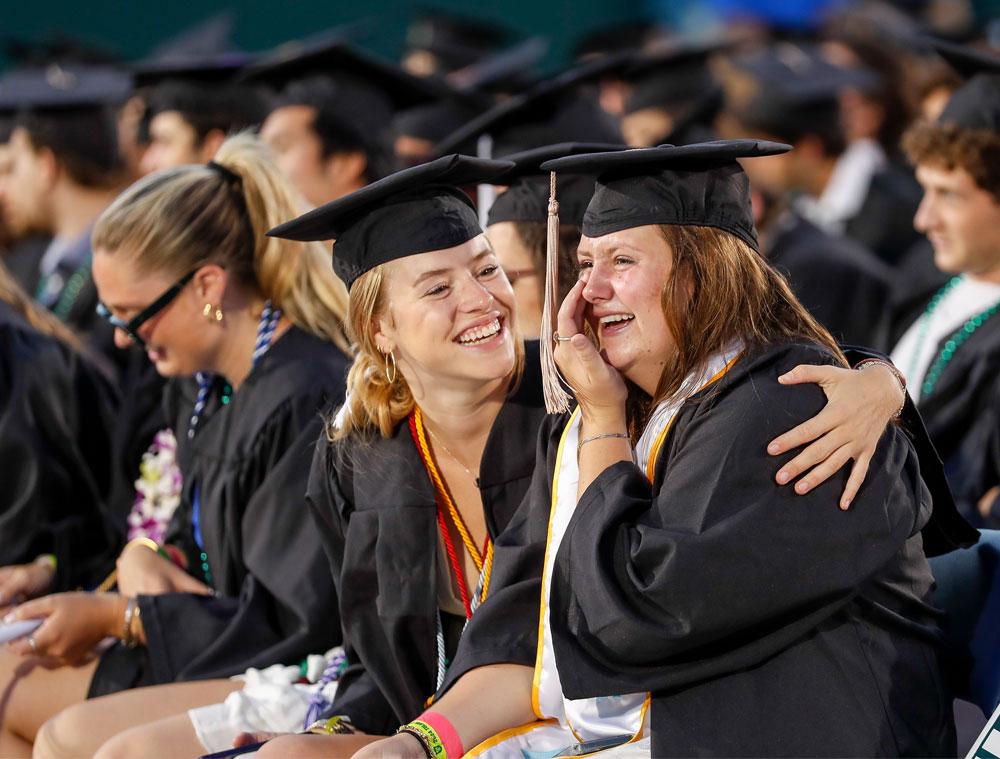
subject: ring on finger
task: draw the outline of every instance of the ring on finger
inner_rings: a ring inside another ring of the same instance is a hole
[[[33,655],[37,657],[39,654],[37,643],[33,635],[29,635],[27,638],[27,641],[31,649]]]
[[[560,336],[558,332],[553,332],[553,340],[558,343],[559,342],[564,342],[572,340],[572,336],[566,337]]]

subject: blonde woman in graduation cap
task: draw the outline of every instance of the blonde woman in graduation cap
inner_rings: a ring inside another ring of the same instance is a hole
[[[945,755],[954,751],[953,725],[933,642],[938,625],[924,551],[963,541],[967,534],[946,497],[933,503],[909,438],[895,425],[882,436],[849,512],[840,510],[846,470],[799,497],[776,483],[768,442],[784,428],[817,413],[824,399],[816,386],[781,387],[782,378],[798,364],[845,365],[843,354],[758,253],[747,180],[737,161],[787,150],[786,146],[746,140],[567,157],[543,165],[559,172],[597,175],[578,253],[581,277],[558,310],[557,329],[548,328],[555,364],[577,401],[575,411],[547,419],[541,428],[536,473],[524,504],[494,547],[493,596],[469,623],[436,703],[394,737],[361,750],[355,757],[567,756],[606,750],[611,754],[664,756]],[[524,614],[524,598],[534,599],[534,657],[528,667],[503,655],[503,636],[512,610]],[[570,411],[550,364],[546,389],[550,406]]]

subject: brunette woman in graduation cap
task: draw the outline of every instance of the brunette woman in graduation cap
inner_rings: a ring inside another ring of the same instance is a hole
[[[334,268],[350,287],[349,328],[359,351],[348,380],[348,398],[319,441],[307,497],[325,545],[338,592],[347,659],[335,697],[314,729],[326,735],[279,739],[263,749],[268,753],[298,755],[305,751],[342,753],[359,747],[418,715],[442,681],[468,621],[492,593],[493,542],[501,535],[528,489],[535,466],[535,436],[544,416],[538,355],[525,355],[517,330],[512,291],[462,186],[495,180],[512,167],[511,163],[450,156],[390,176],[271,231],[276,236],[302,240],[335,239]],[[186,714],[124,732],[101,749],[100,757],[164,754],[190,748],[193,730]],[[527,667],[534,661],[537,614],[529,610],[535,600],[514,597],[516,605],[494,643],[493,654]],[[858,434],[874,442],[900,399],[894,378],[874,378],[874,391],[891,390],[855,415],[881,419],[873,434]],[[832,429],[821,420],[817,423],[827,435],[840,436],[851,423]],[[850,381],[873,382],[859,373],[844,372]]]
[[[883,435],[850,511],[838,510],[846,470],[798,498],[776,483],[767,443],[778,431],[817,412],[823,397],[816,386],[782,387],[780,378],[798,364],[845,365],[843,354],[758,253],[746,177],[736,160],[787,150],[787,146],[748,140],[566,157],[543,168],[598,176],[578,251],[581,276],[546,329],[554,355],[545,375],[549,406],[569,411],[555,369],[574,392],[577,408],[543,423],[535,475],[525,502],[494,546],[493,593],[467,627],[437,702],[396,736],[362,750],[357,756],[508,756],[519,750],[566,757],[611,748],[627,756],[944,755],[955,750],[951,714],[933,643],[938,623],[921,534],[961,542],[967,539],[949,501],[932,503],[912,443],[895,425]],[[517,641],[532,654],[509,646],[510,619],[532,616],[537,634]]]
[[[300,505],[323,409],[342,400],[348,345],[343,329],[347,292],[331,271],[322,247],[267,238],[263,232],[298,209],[295,193],[253,137],[241,134],[227,141],[209,165],[190,165],[153,174],[130,187],[102,214],[94,230],[94,274],[106,318],[115,328],[118,345],[139,342],[163,376],[197,376],[196,386],[176,384],[166,399],[176,418],[184,491],[162,547],[144,538],[128,544],[118,559],[117,593],[63,593],[32,600],[14,609],[15,619],[42,619],[42,625],[0,657],[7,696],[3,716],[4,756],[27,750],[42,723],[62,708],[85,699],[138,686],[226,676],[277,663],[297,663],[309,653],[336,645],[340,637],[334,590],[318,536]]]

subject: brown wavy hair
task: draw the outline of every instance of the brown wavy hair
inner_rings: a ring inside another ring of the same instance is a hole
[[[658,229],[673,253],[673,266],[661,294],[662,307],[676,350],[666,363],[654,396],[650,398],[635,387],[631,388],[629,406],[630,433],[637,434],[644,428],[650,412],[660,403],[676,394],[687,376],[705,363],[711,354],[739,339],[749,353],[775,342],[803,341],[817,344],[827,349],[846,367],[847,361],[835,340],[798,301],[783,276],[745,242],[730,233],[711,227],[688,225],[660,225]]]
[[[953,124],[940,124],[923,120],[910,127],[903,136],[903,148],[908,160],[914,165],[923,164],[942,167],[949,171],[959,168],[965,170],[980,188],[991,194],[996,202],[1000,202],[1000,136],[989,130],[963,128]]]

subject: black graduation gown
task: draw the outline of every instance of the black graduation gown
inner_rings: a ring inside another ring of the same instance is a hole
[[[54,587],[58,590],[94,586],[112,567],[124,533],[121,524],[111,522],[105,510],[111,479],[109,460],[112,432],[115,426],[118,397],[110,382],[82,356],[56,339],[39,333],[6,303],[0,302],[0,565],[27,562],[46,552],[57,556],[57,571]]]
[[[787,278],[794,293],[811,314],[830,331],[839,342],[869,346],[873,345],[888,300],[892,272],[888,267],[859,245],[848,238],[829,234],[791,210],[785,210],[766,232],[767,260]]]
[[[351,440],[335,446],[321,436],[313,463],[308,499],[324,542],[337,586],[348,663],[328,714],[349,715],[358,729],[371,734],[388,734],[420,714],[436,687],[437,549],[435,492],[404,420],[390,439]],[[517,391],[504,404],[490,432],[480,467],[480,488],[489,535],[496,540],[518,507],[530,481],[535,463],[533,442],[545,413],[542,399],[537,344],[528,343],[525,374]],[[513,618],[505,620],[504,660],[529,665],[534,659],[533,630],[538,618]],[[489,596],[475,616],[490,604],[494,586],[491,581]]]
[[[772,482],[777,463],[765,453],[767,440],[818,412],[825,401],[819,387],[804,387],[787,394],[776,378],[800,362],[828,362],[818,348],[784,344],[740,361],[700,403],[686,403],[669,433],[651,485],[632,463],[619,463],[603,471],[581,497],[556,558],[551,599],[551,620],[556,658],[565,695],[572,698],[651,690],[652,753],[656,756],[952,756],[955,748],[950,702],[937,661],[938,613],[931,604],[933,580],[923,552],[920,531],[933,510],[914,450],[900,430],[892,428],[879,446],[865,483],[849,513],[836,508],[846,471],[803,497]]]
[[[536,467],[529,492],[511,523],[495,543],[493,591],[467,627],[442,691],[446,690],[467,671],[477,667],[511,660],[503,653],[513,637],[519,646],[530,646],[533,651],[537,644],[537,627],[526,631],[527,642],[505,628],[511,618],[538,620],[541,578],[551,501],[552,478],[559,440],[569,416],[547,417],[539,434]],[[816,501],[823,500],[835,505],[846,478],[846,469],[830,484],[808,496],[793,496],[789,488],[778,489],[773,486],[773,473],[795,453],[773,458],[764,454],[764,443],[816,412],[823,404],[822,392],[815,386],[795,395],[806,398],[806,409],[797,414],[789,399],[782,394],[774,378],[799,363],[828,363],[827,355],[810,347],[778,354],[782,361],[767,367],[766,361],[755,362],[754,368],[767,373],[767,383],[756,381],[756,393],[775,392],[773,408],[782,410],[756,425],[762,428],[760,450],[753,458],[739,458],[740,463],[757,460],[756,471],[781,498],[795,507],[817,509]],[[908,403],[902,419],[920,454],[919,469],[929,481],[935,497],[930,520],[924,527],[923,538],[935,554],[975,542],[976,533],[958,516],[945,484],[943,472],[912,404]],[[699,430],[701,418],[691,416],[698,410],[694,404],[687,404],[671,436],[674,446],[681,438],[681,429]],[[817,514],[816,530],[828,528],[849,531],[851,523],[839,523],[827,513]],[[866,484],[858,501],[846,515],[836,510],[836,515],[847,516],[857,509],[872,508],[871,486]],[[742,361],[722,380],[730,383],[747,376],[747,362]],[[657,469],[657,482],[662,485],[668,456],[661,456]],[[729,420],[730,427],[718,433],[718,440],[728,440],[735,425]],[[714,472],[700,483],[692,476],[692,488],[715,480],[718,473]],[[852,350],[851,361],[873,354]],[[633,685],[625,689],[616,684],[615,693],[642,689]],[[702,577],[703,588],[712,588],[711,576]],[[593,580],[585,575],[580,578],[581,587],[590,584]],[[915,608],[926,614],[926,606],[916,601]],[[869,477],[875,476],[879,470],[877,461]],[[653,756],[668,752],[654,747]],[[700,753],[688,747],[687,754]],[[735,753],[737,749],[727,748],[724,752]],[[820,749],[812,748],[807,753],[815,753]]]
[[[873,175],[861,207],[856,215],[847,221],[844,231],[846,235],[870,251],[882,261],[891,266],[896,265],[903,256],[921,236],[913,227],[913,219],[922,197],[922,190],[915,178],[911,169],[898,159],[892,159],[884,169]]]
[[[183,422],[175,427],[182,444],[178,457],[184,479],[183,497],[168,530],[167,541],[187,551],[192,574],[202,580],[200,552],[193,538],[192,509],[194,487],[200,488],[200,527],[216,594],[215,598],[179,593],[138,597],[148,645],[130,651],[117,644],[103,655],[91,685],[91,697],[137,685],[229,676],[276,663],[297,663],[308,654],[338,644],[341,638],[335,593],[319,538],[303,503],[314,442],[323,424],[322,411],[343,398],[347,359],[332,344],[292,327],[273,344],[228,403],[202,418],[192,441],[186,438],[188,405],[181,404]]]
[[[926,423],[928,432],[945,465],[945,470],[962,514],[977,524],[982,524],[976,506],[977,500],[998,482],[987,458],[989,442],[1000,421],[1000,316],[994,315],[956,350],[930,394],[920,399],[917,406]],[[939,355],[947,339],[947,335],[936,348],[935,356]]]
[[[42,258],[52,238],[33,235],[15,242],[1,255],[3,263],[20,286],[30,295],[34,294],[38,285],[40,274],[39,266]]]

